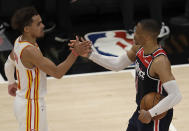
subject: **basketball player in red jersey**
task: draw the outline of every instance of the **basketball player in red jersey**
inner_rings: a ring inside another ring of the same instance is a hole
[[[155,21],[150,19],[146,19],[139,22],[136,27],[136,30],[134,34],[134,39],[135,43],[130,50],[123,55],[118,57],[104,56],[95,52],[95,48],[88,56],[92,61],[106,68],[114,71],[118,71],[124,69],[135,61],[136,77],[136,90],[137,88],[136,97],[136,102],[138,106],[132,117],[130,118],[128,126],[127,131],[169,131],[169,126],[172,120],[173,112],[173,107],[181,101],[182,97],[175,79],[171,71],[171,66],[169,61],[164,50],[158,45],[157,38],[160,32],[160,25]],[[140,110],[140,102],[143,96],[150,92],[157,92],[166,97],[155,106],[149,110]],[[151,118],[162,113],[168,111],[167,115],[163,119],[153,121]],[[74,45],[76,41],[72,41],[71,47]]]
[[[75,46],[73,47],[72,51],[65,61],[64,61],[57,66],[50,60],[48,58],[44,57],[40,50],[36,41],[37,38],[43,37],[44,33],[43,31],[44,27],[42,20],[35,8],[31,7],[27,7],[21,9],[16,12],[12,18],[12,28],[19,30],[22,34],[15,40],[14,47],[5,65],[5,72],[8,79],[9,84],[8,89],[10,95],[15,96],[14,107],[14,111],[19,124],[19,131],[48,131],[46,116],[46,107],[44,97],[46,94],[46,83],[47,85],[46,74],[47,74],[56,78],[61,78],[68,71],[79,55],[82,55],[90,52],[90,43],[86,41],[82,43],[76,42]],[[16,67],[16,71],[18,82],[18,86],[15,81],[14,76],[15,66]]]

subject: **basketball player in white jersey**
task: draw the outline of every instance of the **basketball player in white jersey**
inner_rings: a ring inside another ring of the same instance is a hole
[[[61,78],[68,71],[79,55],[86,54],[84,53],[90,52],[89,46],[89,42],[79,43],[79,42],[73,47],[72,51],[65,61],[64,61],[57,66],[51,61],[47,58],[43,56],[36,42],[37,38],[43,37],[44,33],[43,31],[44,27],[42,20],[35,8],[31,7],[27,7],[19,10],[13,15],[11,22],[13,28],[18,30],[23,33],[15,40],[14,47],[5,64],[5,72],[9,83],[8,87],[8,91],[10,95],[15,96],[14,108],[15,116],[18,121],[19,125],[19,131],[48,131],[46,116],[46,107],[44,97],[46,94],[46,83],[47,85],[46,74],[47,74],[56,78]],[[18,83],[18,85],[15,81],[14,76],[15,68],[16,66],[16,72]]]

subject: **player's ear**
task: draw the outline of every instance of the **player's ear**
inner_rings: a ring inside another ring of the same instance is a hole
[[[25,26],[24,28],[24,32],[29,32],[30,27],[29,26]]]

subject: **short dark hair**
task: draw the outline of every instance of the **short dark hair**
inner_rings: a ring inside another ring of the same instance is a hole
[[[24,27],[29,25],[33,22],[32,17],[36,15],[38,15],[38,13],[36,9],[34,7],[30,6],[31,7],[25,7],[20,9],[16,11],[14,15],[12,17],[11,21],[11,25],[13,29],[18,30],[23,33],[24,31]]]
[[[155,20],[151,19],[146,19],[142,20],[139,22],[141,25],[143,29],[144,30],[152,34],[153,36],[154,34],[156,38],[158,35],[159,35],[161,27],[161,24]]]

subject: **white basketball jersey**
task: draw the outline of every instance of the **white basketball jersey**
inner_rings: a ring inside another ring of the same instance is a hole
[[[47,86],[46,74],[38,68],[36,67],[29,69],[24,66],[21,61],[21,56],[24,49],[29,46],[34,46],[30,43],[26,41],[20,41],[21,37],[18,37],[15,42],[14,47],[14,53],[16,69],[16,73],[18,81],[18,89],[16,93],[19,96],[26,99],[35,99],[42,98],[46,95],[47,89],[46,84]],[[39,48],[35,46],[37,48],[39,49]]]

